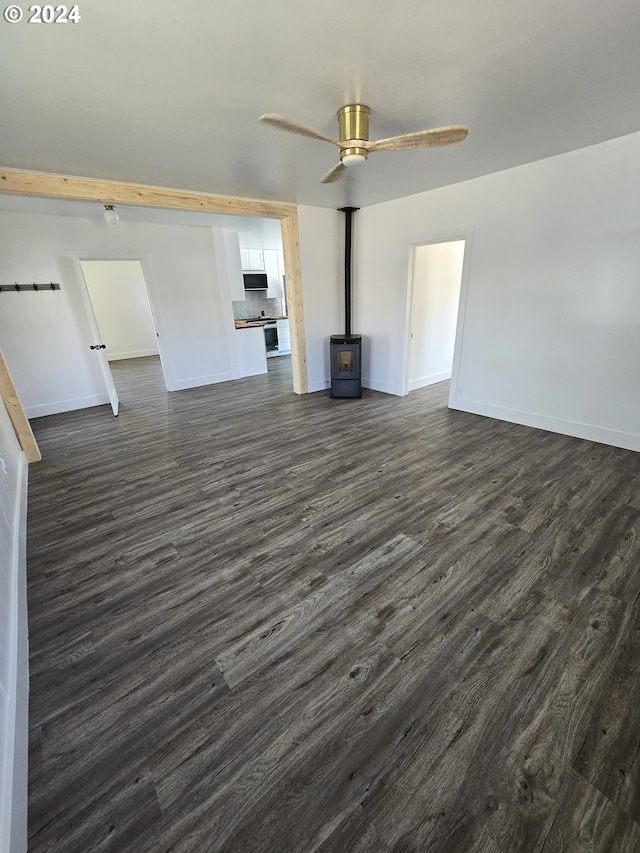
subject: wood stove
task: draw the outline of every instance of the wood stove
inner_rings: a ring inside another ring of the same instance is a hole
[[[347,207],[339,209],[345,214],[345,335],[331,335],[330,340],[331,389],[331,398],[361,398],[362,394],[361,379],[361,357],[362,335],[351,335],[351,277],[352,255],[352,222],[353,214],[358,208]]]
[[[361,347],[362,337],[358,335],[333,335],[330,339],[331,379],[331,398],[358,398],[362,397],[361,378]]]

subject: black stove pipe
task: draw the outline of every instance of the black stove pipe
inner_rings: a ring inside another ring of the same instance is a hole
[[[338,210],[345,213],[345,336],[351,336],[351,307],[352,297],[351,293],[352,255],[352,246],[353,214],[360,208],[352,207],[343,207]]]

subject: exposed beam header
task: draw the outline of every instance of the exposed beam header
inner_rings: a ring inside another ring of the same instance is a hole
[[[111,203],[235,215],[263,217],[281,219],[294,215],[297,209],[293,205],[188,192],[165,188],[72,177],[16,170],[0,169],[0,192],[11,194],[50,197],[96,202],[104,204]]]

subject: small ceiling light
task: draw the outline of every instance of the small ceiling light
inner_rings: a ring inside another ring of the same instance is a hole
[[[109,224],[116,224],[119,220],[119,216],[115,209],[115,205],[104,205],[105,211],[104,215],[105,221]]]
[[[347,154],[342,157],[341,161],[343,165],[347,167],[360,164],[365,162],[366,158],[363,154],[355,153],[353,154]]]

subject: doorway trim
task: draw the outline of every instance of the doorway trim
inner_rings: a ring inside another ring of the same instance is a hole
[[[170,369],[170,363],[163,355],[162,349],[163,345],[162,336],[156,318],[152,296],[155,297],[155,285],[153,279],[151,263],[148,257],[133,253],[88,251],[76,251],[66,253],[73,261],[79,284],[82,290],[84,304],[87,309],[87,299],[93,313],[93,308],[82,265],[83,261],[136,261],[140,264],[146,291],[151,320],[156,336],[156,340],[166,391],[174,390],[175,384]]]
[[[0,192],[19,195],[51,197],[72,200],[93,201],[100,204],[115,204],[279,219],[281,223],[288,317],[290,322],[293,389],[296,394],[307,394],[308,385],[297,206],[287,204],[220,196],[204,193],[195,193],[174,189],[16,170],[0,169]]]
[[[457,317],[449,401],[450,408],[456,395],[460,370],[461,354],[465,320],[474,228],[472,225],[432,233],[421,240],[408,244],[408,261],[404,334],[404,347],[401,382],[401,396],[406,396],[409,392],[410,353],[412,309],[416,250],[423,246],[465,240],[465,245]]]

